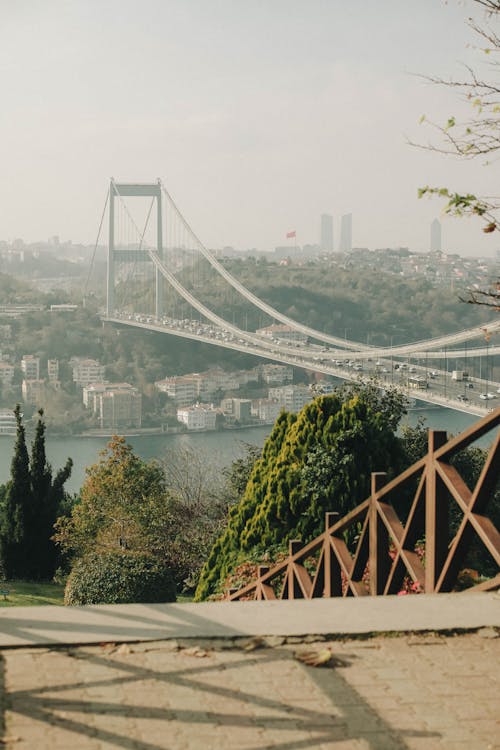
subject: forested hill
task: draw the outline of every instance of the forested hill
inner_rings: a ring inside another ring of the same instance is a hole
[[[254,259],[224,261],[226,268],[251,291],[281,312],[296,320],[322,331],[366,343],[368,336],[370,343],[378,345],[399,343],[428,338],[485,322],[491,318],[491,311],[460,302],[458,290],[450,288],[450,284],[438,286],[423,278],[409,279],[397,275],[360,268],[343,268],[337,265],[311,263],[301,266],[285,266]],[[244,300],[220,278],[215,281],[212,274],[210,284],[198,283],[194,291],[206,304],[227,319],[243,328],[253,330],[270,322],[263,314]],[[189,287],[192,273],[185,273],[184,283]]]

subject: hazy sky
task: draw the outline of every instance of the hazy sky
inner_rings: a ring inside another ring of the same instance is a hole
[[[353,243],[358,246],[381,247],[407,244],[413,249],[428,249],[430,221],[442,212],[439,201],[417,200],[418,185],[443,185],[485,194],[498,193],[495,167],[463,162],[410,147],[405,137],[426,141],[432,134],[417,123],[422,113],[440,122],[464,109],[452,92],[424,83],[415,73],[461,76],[463,61],[477,66],[486,56],[470,46],[475,38],[464,22],[470,14],[482,17],[472,0],[206,0],[0,0],[0,239],[46,240],[52,233],[79,243],[94,241],[110,175],[121,181],[150,181],[161,177],[191,225],[208,246],[269,249],[284,242],[285,232],[296,229],[299,244],[319,241],[319,216],[324,211],[334,216],[336,246],[341,213],[353,212]],[[483,235],[478,221],[443,219],[444,247],[468,254],[492,254],[500,243],[495,235]]]

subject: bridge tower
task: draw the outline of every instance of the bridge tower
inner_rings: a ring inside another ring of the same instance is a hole
[[[127,251],[115,249],[115,219],[114,202],[116,197],[150,197],[156,199],[156,250],[159,257],[163,260],[162,215],[162,199],[161,182],[158,178],[156,183],[139,184],[133,183],[118,183],[111,179],[109,193],[109,232],[107,266],[107,316],[112,318],[114,311],[115,261],[128,260]],[[155,267],[155,312],[156,318],[160,318],[163,310],[162,278],[159,270]],[[146,250],[141,250],[141,261],[151,261]]]

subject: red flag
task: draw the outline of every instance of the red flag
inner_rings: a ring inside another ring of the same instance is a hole
[[[292,238],[296,238],[296,230],[291,231],[286,233],[286,238],[288,239]]]

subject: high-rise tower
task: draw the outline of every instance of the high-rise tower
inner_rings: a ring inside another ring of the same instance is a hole
[[[434,219],[431,223],[430,228],[430,251],[436,251],[441,252],[442,247],[441,242],[441,223],[438,219]]]
[[[320,240],[320,244],[322,252],[332,252],[334,247],[333,238],[333,219],[331,215],[325,214],[321,214]]]
[[[350,212],[349,214],[343,215],[341,219],[340,244],[340,252],[350,252],[352,248],[352,215]]]

